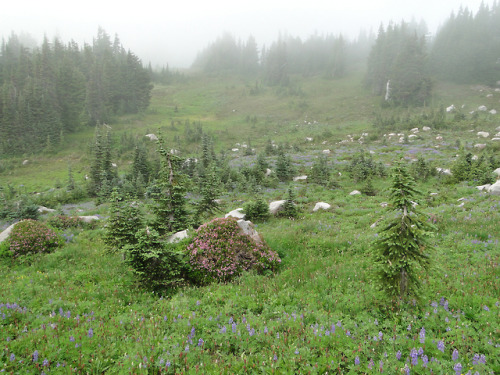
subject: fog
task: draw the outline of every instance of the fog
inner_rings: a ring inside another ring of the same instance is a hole
[[[40,44],[44,35],[51,39],[56,36],[65,42],[74,40],[80,44],[91,43],[100,26],[113,37],[117,34],[125,48],[131,50],[146,63],[151,62],[154,67],[167,65],[171,67],[186,68],[192,63],[197,53],[225,32],[244,42],[252,34],[260,47],[278,39],[279,33],[304,38],[316,33],[320,35],[341,33],[348,38],[355,38],[361,30],[376,32],[381,22],[385,25],[392,21],[398,23],[402,20],[424,20],[432,33],[448,18],[452,11],[457,12],[461,5],[476,13],[483,0],[423,0],[417,1],[395,0],[352,0],[348,1],[330,0],[289,1],[281,0],[259,0],[239,2],[232,0],[188,0],[172,2],[160,2],[149,0],[126,2],[113,0],[74,2],[55,0],[36,1],[20,0],[4,2],[0,14],[0,35],[7,39],[11,32],[18,34],[28,33]],[[494,2],[485,0],[486,6]]]

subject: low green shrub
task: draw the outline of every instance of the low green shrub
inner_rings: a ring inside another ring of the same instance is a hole
[[[12,252],[10,250],[10,242],[7,240],[6,240],[0,243],[0,259],[13,257],[12,256]]]
[[[136,232],[136,240],[134,244],[129,243],[122,247],[126,262],[131,266],[140,283],[149,289],[158,292],[165,292],[185,283],[188,266],[188,262],[185,258],[186,241],[182,241],[178,243],[166,243],[161,237],[158,232],[153,229],[145,228]]]
[[[34,220],[29,219],[20,222],[14,226],[9,236],[10,250],[15,257],[29,254],[40,253],[48,253],[61,246],[64,244],[64,239],[53,230],[45,224]]]
[[[58,229],[62,229],[77,228],[82,226],[83,222],[80,218],[76,217],[73,217],[65,215],[56,215],[58,216],[53,216],[47,219],[46,223],[51,226]]]
[[[267,270],[275,270],[281,261],[276,252],[272,250],[263,242],[259,244],[246,235],[242,234],[235,218],[230,217],[226,218],[217,218],[199,227],[191,243],[187,249],[190,256],[190,264],[194,271],[200,273],[202,282],[223,281],[228,281],[239,275],[244,271],[254,269],[260,272]]]
[[[261,222],[265,221],[269,218],[270,214],[269,207],[267,203],[261,198],[257,198],[255,201],[251,201],[246,203],[243,207],[243,211],[244,211],[246,215],[246,219],[255,222]]]

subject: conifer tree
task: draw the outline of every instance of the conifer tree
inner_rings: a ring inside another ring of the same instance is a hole
[[[395,214],[379,232],[378,237],[373,245],[372,256],[375,267],[374,280],[377,287],[382,290],[392,299],[401,301],[411,297],[417,297],[421,286],[420,277],[423,272],[428,270],[431,263],[430,258],[428,240],[434,229],[417,210],[417,206],[414,201],[419,193],[412,178],[403,164],[398,161],[393,170],[393,178],[390,190],[390,196]]]
[[[293,168],[291,160],[285,153],[282,149],[280,149],[278,155],[276,163],[276,174],[277,178],[281,181],[290,181],[293,175]]]
[[[157,151],[160,155],[160,164],[159,180],[157,184],[159,192],[153,196],[155,203],[153,210],[156,216],[152,225],[155,230],[162,236],[177,232],[188,228],[190,221],[189,213],[186,207],[186,178],[181,172],[181,159],[177,156],[167,151],[165,148],[162,138],[159,138]]]
[[[216,201],[220,194],[221,188],[221,182],[218,176],[214,162],[212,164],[207,167],[205,175],[201,184],[201,194],[202,198],[200,202],[198,203],[196,211],[197,216],[200,217],[205,214],[211,215],[220,210]]]

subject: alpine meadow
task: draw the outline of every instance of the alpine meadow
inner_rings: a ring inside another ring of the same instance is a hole
[[[466,8],[450,15],[432,38],[424,22],[399,22],[380,26],[376,33],[360,33],[357,38],[316,34],[305,39],[285,34],[261,48],[253,36],[242,42],[226,32],[201,50],[188,70],[151,66],[100,27],[90,45],[45,38],[39,46],[26,45],[25,35],[13,33],[2,40],[0,59],[0,374],[500,374],[500,245],[500,27],[500,4],[482,5],[475,14]]]

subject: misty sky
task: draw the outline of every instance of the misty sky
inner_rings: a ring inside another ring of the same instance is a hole
[[[301,1],[289,0],[176,0],[164,1],[142,0],[138,1],[94,0],[81,1],[43,0],[5,0],[0,7],[0,35],[5,38],[13,31],[17,34],[30,33],[39,43],[46,34],[50,39],[57,35],[65,42],[73,39],[81,45],[85,42],[91,43],[99,25],[113,37],[117,33],[125,48],[130,49],[146,63],[150,61],[155,66],[168,64],[172,67],[189,67],[197,53],[226,31],[245,42],[250,34],[255,37],[259,46],[276,41],[280,32],[305,39],[315,33],[320,35],[341,33],[348,37],[355,37],[361,29],[376,31],[381,23],[409,21],[414,17],[418,21],[424,19],[432,32],[453,12],[458,10],[462,5],[476,13],[482,0],[306,0]],[[492,4],[494,0],[484,0],[484,4]]]

